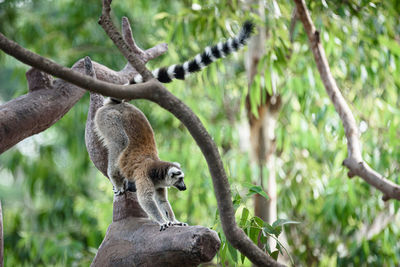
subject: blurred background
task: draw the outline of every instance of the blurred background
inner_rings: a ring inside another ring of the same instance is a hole
[[[238,223],[250,237],[275,256],[288,263],[300,266],[395,266],[400,262],[400,221],[398,201],[383,202],[381,193],[358,178],[347,179],[347,170],[341,164],[348,154],[342,124],[323,87],[301,22],[293,23],[292,15],[294,3],[288,0],[244,1],[233,0],[199,1],[178,1],[118,0],[112,4],[115,22],[118,26],[122,16],[127,16],[132,24],[135,40],[144,50],[161,42],[168,42],[169,52],[147,64],[150,69],[181,62],[194,56],[205,47],[234,35],[246,19],[252,19],[257,25],[256,36],[245,50],[215,63],[200,73],[191,76],[185,81],[176,81],[165,86],[190,107],[200,118],[218,146],[230,181]],[[21,142],[0,156],[0,197],[3,207],[5,247],[5,266],[89,266],[111,222],[113,193],[111,184],[90,162],[85,146],[84,131],[89,101],[87,93],[61,120],[47,130]],[[400,184],[400,75],[400,28],[399,20],[400,4],[397,0],[377,1],[358,0],[328,1],[307,1],[313,21],[320,32],[331,70],[359,125],[364,159],[375,169],[396,183]],[[43,0],[0,0],[0,31],[26,48],[68,67],[85,55],[117,71],[127,63],[97,23],[101,10],[101,1]],[[132,101],[145,113],[154,129],[161,159],[180,162],[186,175],[187,192],[169,189],[169,198],[178,219],[193,225],[201,225],[215,229],[223,242],[214,264],[229,266],[251,266],[250,262],[226,242],[219,223],[211,177],[201,152],[183,125],[170,114],[154,104],[146,101]],[[25,73],[29,67],[0,52],[0,104],[27,92]],[[280,237],[278,244],[272,240],[267,241],[267,236]]]

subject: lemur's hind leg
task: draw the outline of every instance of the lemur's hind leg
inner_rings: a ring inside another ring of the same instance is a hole
[[[122,118],[122,114],[117,110],[113,109],[112,106],[100,110],[96,116],[96,121],[98,129],[101,135],[108,150],[108,168],[107,173],[113,185],[113,190],[116,195],[119,195],[124,193],[127,187],[127,181],[121,174],[119,170],[118,164],[118,160],[121,153],[127,146],[129,141],[123,126]]]

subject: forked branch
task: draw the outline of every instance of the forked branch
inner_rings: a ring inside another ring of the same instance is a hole
[[[349,170],[348,175],[350,178],[357,175],[376,188],[383,193],[383,200],[395,199],[400,200],[400,186],[385,178],[380,174],[375,171],[362,159],[359,133],[355,119],[350,109],[340,91],[332,74],[323,48],[319,38],[320,34],[316,29],[311,19],[304,0],[294,0],[299,17],[304,27],[308,37],[311,49],[313,53],[322,81],[331,100],[342,121],[347,141],[348,152],[348,156],[343,163]]]

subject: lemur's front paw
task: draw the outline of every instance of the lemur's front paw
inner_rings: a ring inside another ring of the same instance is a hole
[[[160,231],[164,231],[165,230],[170,226],[172,226],[171,222],[167,222],[160,225]]]

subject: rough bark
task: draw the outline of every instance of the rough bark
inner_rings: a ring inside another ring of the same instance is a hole
[[[342,122],[344,128],[347,141],[348,152],[348,156],[343,163],[349,170],[348,175],[350,178],[357,175],[363,179],[368,183],[383,193],[383,200],[395,199],[400,200],[400,186],[385,178],[380,174],[375,171],[362,159],[361,148],[359,137],[359,133],[355,119],[351,111],[339,89],[332,75],[324,50],[320,41],[320,34],[316,29],[312,21],[304,0],[294,0],[299,18],[301,21],[308,36],[310,47],[313,53],[316,64],[326,91],[330,98]]]
[[[216,232],[207,228],[199,226],[179,227],[180,226],[170,227],[164,231],[160,232],[158,224],[150,220],[137,202],[136,193],[129,192],[114,198],[113,217],[113,222],[109,227],[105,237],[91,265],[92,267],[102,266],[196,266],[202,263],[212,260],[219,249],[220,243],[218,236]]]

